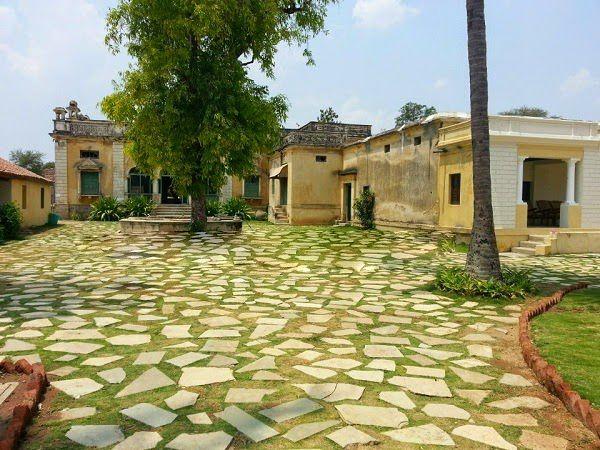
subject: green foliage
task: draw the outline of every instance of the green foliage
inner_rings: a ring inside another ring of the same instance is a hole
[[[460,243],[456,241],[455,237],[451,236],[444,236],[437,241],[438,249],[441,253],[468,253],[468,245],[464,243]]]
[[[395,120],[396,126],[400,126],[404,125],[408,123],[415,122],[423,119],[432,114],[435,114],[437,111],[435,107],[417,103],[413,102],[408,102],[399,110],[399,114]]]
[[[3,225],[0,224],[0,243],[3,243],[5,240],[5,234]]]
[[[123,206],[123,204],[113,197],[102,197],[91,205],[89,220],[96,221],[117,221],[126,216]]]
[[[207,200],[206,205],[206,215],[209,217],[214,217],[221,213],[222,209],[222,205],[220,201],[215,199],[216,200]]]
[[[115,54],[124,48],[134,61],[115,84],[115,92],[103,99],[100,106],[108,118],[126,126],[127,151],[142,171],[147,172],[158,167],[172,175],[178,192],[196,198],[202,197],[209,186],[219,190],[228,175],[243,177],[253,173],[257,156],[269,151],[279,143],[281,126],[287,115],[287,102],[283,96],[271,96],[267,87],[256,84],[248,74],[250,64],[271,78],[274,73],[274,58],[279,44],[305,45],[310,38],[323,30],[327,7],[338,0],[317,0],[296,2],[288,0],[188,0],[184,1],[120,0],[108,13],[106,43]],[[308,61],[313,61],[309,51],[305,51]]]
[[[357,217],[363,228],[368,229],[372,229],[376,227],[374,222],[375,218],[374,214],[375,198],[375,194],[370,190],[366,190],[361,192],[361,193],[354,203],[354,210]]]
[[[233,197],[222,204],[222,210],[225,215],[232,216],[236,216],[243,220],[249,220],[252,216],[252,210],[245,200],[239,197]]]
[[[123,202],[122,206],[123,208],[123,212],[125,217],[145,217],[150,215],[152,211],[156,208],[156,204],[150,197],[144,196],[132,196]]]
[[[18,206],[13,201],[0,205],[0,225],[3,229],[3,239],[13,239],[18,237],[22,222],[22,215]]]
[[[518,298],[523,298],[537,291],[528,271],[511,269],[507,268],[502,271],[503,280],[498,280],[493,278],[488,280],[481,280],[474,277],[467,273],[464,267],[449,267],[441,270],[436,274],[435,287],[440,290],[470,297],[505,298],[511,299]]]
[[[42,171],[45,166],[43,160],[45,155],[41,152],[33,150],[28,150],[19,149],[10,151],[9,158],[10,162],[33,172],[41,176]]]
[[[545,118],[548,117],[548,111],[545,110],[539,107],[520,106],[522,107],[513,108],[509,110],[499,113],[500,115],[511,116],[520,116],[541,117]]]
[[[317,120],[318,122],[323,123],[339,123],[337,119],[339,118],[339,116],[332,107],[328,107],[328,108],[320,110],[320,114]]]

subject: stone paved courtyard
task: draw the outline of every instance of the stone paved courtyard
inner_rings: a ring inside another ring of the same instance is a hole
[[[461,263],[465,255],[436,253],[436,233],[412,231],[393,233],[367,232],[352,228],[306,227],[278,227],[263,223],[246,225],[241,235],[126,238],[118,234],[116,224],[68,222],[61,227],[0,247],[1,354],[43,361],[51,375],[53,399],[42,408],[24,448],[80,448],[92,446],[122,449],[337,448],[356,443],[355,449],[376,441],[379,449],[437,447],[478,448],[567,448],[564,439],[553,438],[547,411],[556,408],[535,381],[493,363],[507,332],[515,327],[520,308],[518,302],[476,302],[439,296],[423,290],[441,264]],[[535,279],[551,285],[584,280],[600,285],[600,255],[505,259],[506,264],[532,268]]]

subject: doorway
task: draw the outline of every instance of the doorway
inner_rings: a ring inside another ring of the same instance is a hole
[[[345,222],[351,222],[352,218],[352,183],[344,183],[344,206],[343,217]]]
[[[168,175],[161,175],[161,204],[178,204],[187,203],[186,199],[182,198],[176,191],[174,185],[173,178]]]
[[[280,178],[280,205],[283,206],[287,205],[287,198],[288,182],[287,178]]]

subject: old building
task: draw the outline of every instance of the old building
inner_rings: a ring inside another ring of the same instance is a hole
[[[178,194],[174,188],[172,177],[161,171],[151,174],[141,173],[127,153],[122,129],[109,120],[93,120],[82,114],[76,101],[70,101],[68,108],[58,107],[53,110],[55,114],[53,130],[50,134],[55,143],[55,212],[66,218],[75,216],[82,217],[86,216],[92,203],[102,196],[111,196],[120,200],[133,196],[141,195],[151,197],[159,204],[181,204],[188,203],[189,199]],[[244,179],[229,177],[225,186],[218,192],[212,192],[209,197],[225,200],[233,196],[245,198],[253,208],[266,210],[268,203],[268,162],[266,158],[257,162],[256,173]]]
[[[44,178],[22,167],[16,165],[4,159],[0,158],[0,204],[13,202],[17,205],[21,212],[23,220],[22,225],[26,227],[39,226],[46,224],[48,221],[48,215],[51,210],[51,181]]]

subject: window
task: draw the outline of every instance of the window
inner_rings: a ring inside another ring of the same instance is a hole
[[[81,150],[80,153],[80,158],[99,159],[99,151],[87,150]]]
[[[370,190],[370,185],[364,185],[363,188],[363,192],[369,192]]]
[[[384,147],[384,153],[389,153],[391,149],[391,145],[390,144],[386,144]]]
[[[326,162],[327,160],[327,156],[325,155],[316,155],[316,159],[315,157],[316,162]]]
[[[40,191],[41,196],[40,201],[41,209],[44,209],[45,207],[45,188],[42,187]]]
[[[220,190],[216,189],[209,185],[207,188],[206,195],[206,199],[209,200],[214,201],[219,199],[220,194]]]
[[[260,198],[260,178],[257,174],[244,179],[244,198]]]
[[[81,172],[81,195],[100,195],[99,178],[99,172]]]
[[[130,196],[143,195],[147,195],[152,194],[152,185],[150,176],[140,173],[137,168],[132,168],[129,172],[127,183],[127,191]]]
[[[450,174],[450,205],[460,205],[461,189],[461,173],[455,174]]]
[[[414,146],[418,146],[422,144],[421,143],[422,137],[421,136],[418,136],[414,137]]]
[[[21,194],[22,194],[21,203],[21,209],[23,209],[23,210],[27,208],[27,187],[26,185],[22,185]]]

